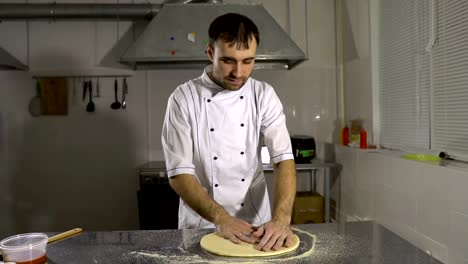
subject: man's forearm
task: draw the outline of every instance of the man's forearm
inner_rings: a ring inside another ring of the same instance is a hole
[[[217,225],[220,219],[229,215],[220,205],[213,200],[195,178],[193,175],[187,174],[180,174],[169,179],[169,183],[174,190],[182,199],[186,203],[195,211],[204,218],[209,221]]]
[[[292,209],[296,193],[296,172],[294,160],[286,160],[279,163],[274,166],[274,170],[276,175],[276,183],[275,202],[273,214],[273,220],[280,221],[280,222],[290,224],[291,221]]]

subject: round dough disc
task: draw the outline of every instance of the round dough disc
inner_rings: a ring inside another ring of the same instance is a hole
[[[273,256],[287,253],[293,251],[299,247],[300,240],[298,236],[294,234],[293,237],[293,246],[289,247],[283,247],[276,251],[260,251],[255,249],[253,244],[242,242],[240,244],[236,244],[227,239],[220,236],[215,233],[211,233],[206,235],[201,239],[200,244],[202,248],[209,252],[219,255],[223,256],[238,257],[260,257]]]

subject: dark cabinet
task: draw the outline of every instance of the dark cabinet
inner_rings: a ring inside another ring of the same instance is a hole
[[[174,229],[178,229],[178,215],[179,197],[168,184],[154,184],[150,185],[142,186],[138,192],[138,205],[140,229],[145,230]]]

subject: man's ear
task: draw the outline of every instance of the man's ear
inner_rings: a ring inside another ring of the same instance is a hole
[[[206,49],[206,53],[210,61],[213,62],[214,54],[214,47],[210,44],[209,43]]]

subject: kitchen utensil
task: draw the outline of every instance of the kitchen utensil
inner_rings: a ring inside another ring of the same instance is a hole
[[[88,85],[86,80],[84,80],[83,83],[83,88],[82,101],[85,101],[86,97],[87,85]]]
[[[87,105],[86,110],[88,112],[94,112],[95,110],[95,106],[92,100],[93,95],[92,90],[92,81],[88,81],[89,97],[89,101]]]
[[[41,108],[41,115],[68,115],[68,99],[69,101],[68,92],[68,82],[66,78],[60,77],[52,77],[48,78],[40,78]]]
[[[48,244],[55,242],[59,240],[62,240],[68,238],[77,234],[81,233],[84,230],[81,228],[74,228],[74,229],[66,231],[56,235],[49,238],[48,239]]]
[[[111,106],[112,109],[119,109],[121,107],[121,103],[118,100],[117,96],[118,88],[118,84],[117,79],[115,79],[114,86],[115,102],[112,103]]]
[[[100,95],[100,85],[99,78],[97,78],[96,83],[96,97],[98,97],[99,99]]]
[[[76,81],[73,77],[71,80],[73,85],[73,89],[72,92],[73,100],[76,96]]]
[[[125,77],[123,80],[122,97],[122,109],[126,109],[126,102],[127,86],[127,81]]]
[[[419,153],[409,153],[411,154],[407,154],[403,155],[403,158],[411,160],[419,161],[434,162],[438,162],[442,159],[439,156],[435,155]]]
[[[40,88],[40,83],[38,79],[36,82],[36,94],[31,100],[29,104],[29,111],[32,116],[36,117],[41,115],[41,107]]]
[[[447,154],[449,153],[444,152],[440,152],[439,154],[439,158],[446,160],[454,160],[454,158],[452,158]]]

